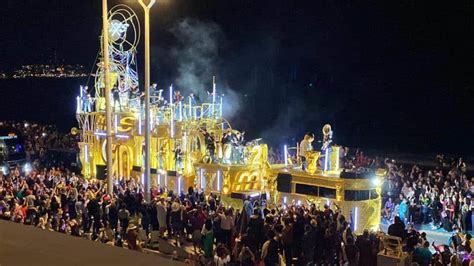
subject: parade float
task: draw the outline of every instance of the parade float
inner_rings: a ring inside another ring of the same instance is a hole
[[[223,116],[223,107],[226,99],[218,96],[216,81],[213,77],[212,89],[207,100],[197,102],[192,94],[185,97],[171,85],[165,89],[152,88],[150,107],[150,149],[151,155],[150,182],[153,187],[161,187],[176,193],[186,192],[189,186],[214,193],[223,198],[240,200],[245,197],[263,199],[276,205],[297,204],[314,204],[321,209],[326,205],[333,209],[340,209],[346,217],[350,217],[355,231],[378,226],[380,218],[381,198],[380,178],[372,172],[363,172],[341,169],[341,148],[331,144],[332,131],[329,125],[323,126],[324,147],[319,151],[310,151],[305,155],[307,168],[302,170],[300,147],[295,148],[293,158],[285,145],[285,164],[269,165],[267,145],[260,143],[260,139],[244,142],[242,133],[232,127]],[[101,51],[95,76],[94,89],[90,90],[86,87],[81,87],[77,100],[76,116],[79,126],[74,132],[80,135],[80,160],[84,178],[106,179],[106,171],[111,171],[115,180],[132,178],[139,182],[144,182],[145,106],[139,84],[136,62],[137,48],[140,37],[139,23],[133,10],[120,4],[109,11],[109,55],[110,65],[109,84],[113,87],[111,95],[105,95],[104,85],[103,60],[105,55]],[[112,169],[106,168],[106,115],[105,108],[106,96],[113,105],[112,118]]]

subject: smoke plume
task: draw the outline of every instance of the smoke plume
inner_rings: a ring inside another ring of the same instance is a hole
[[[191,92],[195,94],[200,101],[207,101],[212,97],[207,94],[212,91],[212,77],[216,75],[217,91],[217,95],[220,96],[224,95],[224,104],[223,113],[224,117],[229,118],[236,114],[240,106],[241,98],[238,93],[231,89],[223,73],[219,71],[221,63],[219,59],[219,46],[222,42],[224,38],[222,31],[218,25],[212,22],[205,22],[195,19],[186,18],[172,27],[171,32],[177,40],[177,45],[171,52],[177,63],[177,68],[176,89],[182,91],[186,97]]]

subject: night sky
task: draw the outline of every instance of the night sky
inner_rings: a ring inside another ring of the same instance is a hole
[[[474,116],[472,105],[474,98],[474,3],[470,1],[369,1],[213,0],[158,0],[152,11],[152,80],[163,86],[173,82],[184,74],[179,70],[184,59],[182,55],[193,43],[184,43],[177,30],[184,20],[193,26],[211,27],[217,46],[205,65],[200,65],[206,74],[215,74],[226,87],[240,95],[238,114],[230,119],[236,127],[246,130],[251,137],[263,136],[269,143],[298,140],[304,132],[310,131],[320,135],[320,129],[326,123],[332,124],[337,141],[346,145],[386,150],[390,149],[409,152],[432,152],[447,151],[471,155],[473,150]],[[70,64],[82,64],[89,68],[93,65],[98,49],[101,26],[101,1],[86,0],[72,1],[6,0],[0,11],[0,70],[12,70],[22,64],[41,63],[56,58]],[[110,7],[117,3],[128,3],[142,19],[142,10],[135,0],[108,1]],[[43,89],[37,97],[54,97]],[[1,97],[0,105],[6,105],[9,97]],[[140,53],[138,63],[141,71],[143,59]],[[203,83],[210,85],[211,77]],[[17,119],[22,119],[22,114],[18,112]],[[2,113],[15,111],[2,109]]]

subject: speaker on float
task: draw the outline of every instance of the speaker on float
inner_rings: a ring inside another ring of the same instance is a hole
[[[279,173],[277,177],[277,191],[281,192],[290,193],[291,193],[291,189],[292,175],[288,173]]]
[[[107,175],[107,169],[106,165],[96,165],[96,178],[99,180],[105,180]]]

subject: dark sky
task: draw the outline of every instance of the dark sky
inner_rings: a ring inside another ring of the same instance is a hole
[[[472,104],[474,97],[474,3],[470,1],[371,1],[213,0],[159,0],[152,12],[152,79],[167,85],[177,77],[177,62],[167,54],[180,43],[170,30],[183,19],[190,18],[206,23],[215,23],[221,29],[218,57],[212,71],[223,77],[234,90],[251,98],[243,100],[242,114],[234,119],[238,126],[273,139],[275,135],[267,132],[278,132],[281,138],[288,140],[307,131],[319,132],[324,123],[332,123],[341,142],[375,148],[380,147],[410,151],[417,149],[429,151],[446,150],[468,154],[473,150],[474,116]],[[70,1],[6,0],[0,11],[0,69],[11,69],[20,64],[43,62],[55,56],[68,63],[80,63],[90,68],[97,53],[101,23],[101,1],[95,0]],[[128,3],[142,16],[140,8],[134,0],[109,1],[110,7],[117,3]]]

